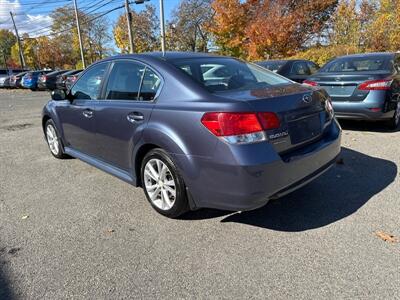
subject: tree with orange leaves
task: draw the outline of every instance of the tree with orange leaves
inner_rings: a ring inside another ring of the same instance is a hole
[[[321,33],[325,27],[339,0],[310,0],[306,1],[284,0],[215,0],[212,5],[215,12],[213,22],[209,27],[215,38],[216,45],[220,47],[222,53],[249,59],[262,59],[268,57],[288,56],[293,54]]]

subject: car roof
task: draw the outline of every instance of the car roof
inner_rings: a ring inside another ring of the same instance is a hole
[[[103,60],[103,61],[119,59],[125,58],[140,59],[146,60],[147,58],[152,57],[150,58],[155,58],[166,61],[169,61],[177,59],[199,58],[220,57],[218,58],[225,57],[215,54],[206,53],[198,52],[184,52],[172,51],[168,51],[164,53],[162,52],[151,52],[136,54],[122,54],[114,56],[109,57]]]
[[[373,52],[369,53],[362,53],[346,55],[340,56],[336,58],[343,58],[347,57],[356,58],[366,57],[373,56],[386,56],[390,57],[395,55],[395,53],[391,52]]]

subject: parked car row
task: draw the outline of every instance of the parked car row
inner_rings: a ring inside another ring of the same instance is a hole
[[[18,69],[0,69],[0,88],[6,87],[10,87],[10,80],[13,75],[14,75],[22,72],[26,70]]]
[[[83,70],[59,70],[55,71],[51,70],[33,70],[35,71],[11,69],[13,70],[0,69],[0,88],[22,88],[31,89],[32,91],[41,90],[51,90],[60,89],[65,90],[69,89],[76,80],[79,74]]]
[[[330,61],[319,69],[315,63],[304,60],[273,60],[256,63],[276,73],[303,84],[316,87],[324,88],[331,98],[333,107],[337,118],[360,120],[385,121],[392,129],[398,128],[400,121],[400,53],[369,53],[365,54],[348,55],[336,58]]]

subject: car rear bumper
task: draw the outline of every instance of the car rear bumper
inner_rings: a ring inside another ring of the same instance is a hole
[[[209,159],[197,157],[190,157],[184,162],[178,154],[175,158],[181,170],[185,170],[183,175],[191,196],[196,207],[204,207],[239,211],[255,209],[264,205],[271,199],[282,196],[303,186],[323,173],[333,164],[340,151],[341,129],[335,120],[319,141],[284,156],[279,155],[269,143],[236,146],[232,148],[228,145],[221,145],[213,158]],[[189,165],[196,165],[192,170]],[[230,147],[231,153],[225,151]]]
[[[335,113],[335,117],[342,119],[369,120],[381,120],[390,119],[393,115],[393,110],[388,111],[385,107],[387,95],[386,91],[371,91],[367,97],[362,101],[335,101],[334,98],[332,103]]]

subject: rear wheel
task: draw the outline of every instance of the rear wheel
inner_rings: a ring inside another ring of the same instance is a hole
[[[53,121],[50,119],[46,122],[45,127],[45,134],[46,138],[51,154],[55,157],[61,159],[68,157],[66,156],[68,155],[64,154],[60,139]]]
[[[394,115],[388,122],[388,126],[392,129],[394,129],[394,130],[398,128],[400,124],[400,103],[397,103],[397,104]]]
[[[146,197],[154,209],[161,214],[171,218],[175,218],[183,214],[189,210],[189,207],[184,182],[177,168],[167,153],[161,149],[152,149],[145,157],[142,162],[141,171],[142,184]]]

